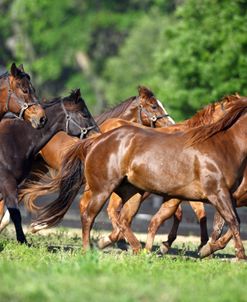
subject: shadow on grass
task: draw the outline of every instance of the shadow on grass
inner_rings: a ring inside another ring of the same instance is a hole
[[[166,255],[172,256],[183,257],[194,259],[200,259],[200,258],[197,251],[195,250],[190,250],[185,246],[181,248],[170,248],[167,254],[164,255],[161,253],[158,245],[155,245],[151,251],[161,257],[166,257]],[[61,251],[66,252],[71,252],[81,250],[81,245],[51,245],[47,246],[47,251],[54,253]],[[128,251],[131,252],[131,249],[129,245],[125,240],[118,241],[114,246],[110,246],[103,250],[101,250],[105,253],[118,252],[120,253],[124,251]],[[213,258],[218,259],[228,259],[230,260],[235,258],[235,254],[221,253],[223,252],[212,255],[204,259],[209,259]],[[98,249],[96,240],[94,241],[92,245],[93,250],[94,249]],[[145,246],[145,242],[141,242],[143,248]]]

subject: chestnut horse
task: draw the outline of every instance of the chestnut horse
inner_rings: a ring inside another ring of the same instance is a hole
[[[34,129],[30,124],[18,119],[3,119],[0,124],[0,139],[1,143],[0,150],[0,192],[9,212],[10,217],[14,224],[16,229],[17,241],[21,243],[26,243],[26,239],[22,228],[21,219],[21,215],[18,206],[17,187],[27,176],[31,169],[32,162],[34,157],[53,135],[59,131],[67,131],[72,135],[77,135],[81,133],[82,128],[90,128],[91,130],[98,127],[87,108],[85,103],[80,94],[80,90],[75,90],[68,97],[55,99],[43,105],[45,109],[48,120],[42,129]]]
[[[213,231],[211,235],[211,241],[206,244],[200,251],[200,255],[202,258],[208,256],[214,252],[224,248],[231,239],[232,238],[232,234],[230,230],[227,231],[224,235],[225,236],[220,237],[225,222],[224,220],[218,212],[216,212],[214,218]],[[233,194],[234,201],[236,202],[236,207],[240,207],[247,206],[247,168],[245,168],[243,178],[241,184]]]
[[[143,197],[139,194],[134,195],[129,202],[124,205],[119,215],[118,210],[121,205],[121,199],[115,194],[113,194],[110,199],[109,205],[107,209],[109,217],[113,225],[113,230],[111,235],[100,238],[98,245],[101,249],[116,241],[122,239],[122,235],[117,226],[116,220],[120,219],[125,221],[126,224],[130,225],[134,216],[137,212],[141,204],[150,194],[145,194]],[[223,116],[240,97],[237,95],[225,97],[220,101],[207,106],[196,114],[190,119],[171,127],[170,128],[170,132],[180,131],[194,127],[213,123]],[[160,250],[164,253],[168,251],[173,242],[176,238],[178,228],[182,218],[182,209],[180,205],[180,201],[172,199],[171,200],[163,204],[157,214],[152,219],[148,230],[153,233],[153,237],[162,223],[173,215],[174,221],[171,231],[168,236],[168,241],[163,243]],[[206,217],[206,213],[202,202],[189,202],[196,215],[200,224],[201,234],[201,243],[198,249],[199,249],[208,242],[208,238]],[[88,202],[89,201],[85,200],[80,202],[83,209]],[[151,241],[146,248],[151,249]],[[84,193],[84,199],[87,199],[87,193]],[[163,131],[163,129],[157,129],[157,131]],[[124,125],[123,121],[120,125]],[[168,132],[166,128],[165,132]]]
[[[174,124],[174,122],[162,105],[160,101],[156,99],[152,91],[142,85],[138,89],[139,95],[128,99],[115,107],[99,115],[95,119],[99,125],[103,125],[100,128],[103,133],[111,129],[119,126],[118,122],[104,123],[108,118],[117,117],[149,127],[159,127],[166,126],[170,124]],[[61,164],[61,160],[62,156],[75,141],[75,139],[71,137],[64,132],[59,132],[44,146],[40,152],[44,160],[38,163],[35,168],[44,173],[39,173],[38,179],[42,178],[47,172],[45,163],[49,165],[50,168],[58,170]],[[21,198],[25,198],[27,206],[31,210],[33,210],[32,204],[37,197],[47,193],[46,191],[42,191],[43,184],[40,185],[37,181],[37,176],[32,177],[32,174],[29,180],[20,191]],[[0,203],[0,215],[1,219],[0,232],[9,224],[9,213],[4,211],[3,203]],[[35,183],[33,182],[33,178],[35,179]],[[52,191],[53,187],[49,189]]]
[[[46,120],[45,113],[43,109],[36,98],[35,91],[30,80],[30,76],[26,73],[24,71],[23,65],[20,65],[18,69],[15,64],[13,63],[10,70],[10,73],[6,72],[0,76],[0,121],[6,112],[11,112],[15,114],[20,118],[30,121],[34,128],[38,128],[43,126]]]
[[[218,122],[208,125],[195,128],[184,132],[168,133],[132,126],[125,126],[115,129],[91,139],[76,143],[65,156],[60,174],[53,180],[53,184],[59,187],[59,195],[53,202],[42,208],[37,219],[33,224],[33,227],[49,227],[57,224],[73,201],[83,183],[87,182],[91,196],[89,204],[82,215],[83,237],[83,249],[89,248],[91,227],[96,217],[112,192],[116,192],[125,202],[136,193],[152,192],[161,195],[167,200],[174,198],[184,200],[208,202],[212,204],[226,221],[233,235],[235,242],[236,257],[241,260],[246,258],[244,248],[240,236],[238,218],[233,205],[231,192],[235,189],[241,179],[246,162],[247,147],[246,143],[247,133],[247,98],[241,98]],[[118,226],[134,251],[140,250],[141,246],[128,225],[118,220]]]

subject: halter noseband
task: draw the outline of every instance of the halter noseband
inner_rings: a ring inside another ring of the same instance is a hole
[[[69,125],[70,121],[72,123],[79,128],[81,133],[80,135],[80,139],[83,139],[89,131],[96,127],[94,124],[94,126],[84,127],[83,128],[74,120],[66,109],[64,105],[63,101],[61,101],[61,105],[63,110],[65,114],[66,120],[66,132],[68,135],[69,131]]]
[[[24,100],[23,104],[22,102],[20,102],[18,98],[16,98],[17,102],[20,106],[20,111],[18,115],[15,114],[19,119],[23,119],[23,117],[25,110],[32,106],[36,104],[36,102],[28,103],[27,104]],[[12,93],[13,93],[10,87],[9,77],[7,78],[8,86],[8,94],[6,102],[6,112],[10,111],[9,110],[9,104]]]
[[[168,117],[171,115],[167,114],[162,114],[157,116],[155,115],[150,114],[150,112],[149,112],[144,108],[142,104],[139,103],[138,108],[138,123],[142,124],[143,125],[142,115],[142,111],[147,116],[150,122],[152,128],[155,128],[155,122],[159,119],[163,118],[164,117]]]

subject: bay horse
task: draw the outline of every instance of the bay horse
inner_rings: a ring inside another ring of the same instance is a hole
[[[155,96],[151,90],[143,86],[138,86],[138,96],[131,97],[113,108],[95,117],[96,121],[100,127],[102,133],[119,126],[119,122],[116,120],[112,120],[112,118],[116,117],[148,127],[160,127],[170,125],[175,123],[161,103]],[[61,161],[63,155],[75,142],[75,138],[73,138],[64,132],[59,132],[51,138],[47,144],[41,149],[40,153],[45,161],[40,161],[36,166],[36,170],[39,170],[39,175],[30,176],[29,179],[20,190],[20,199],[24,198],[25,202],[30,211],[34,210],[33,204],[35,199],[43,194],[47,194],[47,190],[43,191],[43,183],[39,184],[38,180],[43,178],[47,172],[46,165],[55,170],[59,170],[62,160]],[[9,224],[9,215],[7,211],[4,212],[3,203],[0,203],[0,217],[1,222],[0,227],[0,232]],[[111,118],[111,123],[106,122]],[[51,187],[48,191],[53,191]]]
[[[92,130],[97,129],[97,125],[88,110],[84,101],[81,97],[80,91],[78,88],[68,96],[63,98],[57,98],[47,103],[43,103],[48,120],[42,129],[34,129],[30,124],[18,119],[3,119],[0,124],[0,139],[1,143],[0,150],[0,192],[9,212],[11,219],[14,223],[18,242],[23,243],[27,242],[22,228],[21,215],[18,206],[18,198],[17,193],[18,185],[24,181],[30,171],[34,157],[47,142],[54,135],[59,131],[66,131],[73,136],[81,135],[84,129]]]
[[[43,126],[46,120],[45,113],[43,109],[39,103],[35,94],[35,89],[34,89],[30,80],[30,76],[24,71],[23,65],[16,67],[15,62],[11,66],[10,71],[0,75],[0,121],[6,112],[11,112],[15,114],[20,118],[23,118],[31,122],[31,124],[34,128],[38,128]]]
[[[174,198],[182,200],[208,202],[212,204],[226,221],[232,233],[235,243],[235,251],[237,259],[246,259],[245,252],[240,236],[238,218],[233,204],[231,192],[235,190],[241,180],[246,161],[247,147],[246,143],[247,133],[247,98],[241,98],[219,121],[209,125],[194,128],[187,131],[172,133],[159,132],[153,129],[145,129],[133,126],[125,126],[112,130],[97,137],[76,143],[65,156],[62,168],[59,175],[53,180],[53,184],[59,187],[59,195],[54,201],[41,209],[37,218],[32,227],[49,227],[57,224],[73,201],[81,186],[86,182],[90,189],[91,199],[82,216],[83,236],[83,249],[90,248],[90,233],[93,222],[112,192],[116,192],[125,202],[136,193],[151,192],[162,196],[167,200]],[[128,226],[118,220],[118,226],[135,252],[141,249],[141,245]]]

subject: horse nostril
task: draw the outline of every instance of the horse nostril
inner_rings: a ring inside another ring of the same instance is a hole
[[[40,124],[43,125],[44,125],[46,121],[46,117],[44,116],[40,118]]]

